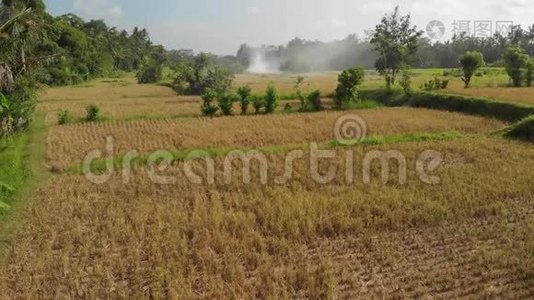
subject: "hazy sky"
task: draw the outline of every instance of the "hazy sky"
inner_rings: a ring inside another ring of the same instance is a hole
[[[457,0],[440,1],[436,0],[285,0],[137,0],[45,0],[50,13],[57,15],[71,12],[88,19],[103,19],[110,25],[129,30],[135,26],[147,28],[154,42],[163,44],[168,48],[183,48],[222,54],[234,54],[241,43],[257,46],[265,44],[284,44],[295,37],[325,41],[342,38],[352,33],[364,38],[365,30],[373,28],[383,15],[399,5],[404,13],[411,12],[415,24],[423,31],[431,20],[441,20],[449,36],[459,25],[453,25],[454,21],[470,21],[470,29],[474,30],[474,21],[491,21],[493,31],[499,21],[512,21],[516,24],[523,24],[525,28],[534,23],[534,0],[491,0],[479,1]]]

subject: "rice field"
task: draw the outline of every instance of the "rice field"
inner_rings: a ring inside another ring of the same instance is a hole
[[[441,92],[471,96],[482,97],[498,100],[510,101],[530,105],[534,105],[534,98],[532,95],[534,91],[534,87],[525,87],[519,88],[507,87],[510,83],[508,77],[502,69],[491,69],[490,67],[488,74],[481,77],[474,76],[470,88],[465,89],[460,77],[442,76],[446,70],[440,69],[417,69],[413,70],[412,84],[413,88],[418,89],[426,82],[430,80],[435,76],[446,79],[450,81],[448,88]],[[243,74],[236,77],[235,85],[238,86],[249,84],[255,92],[262,93],[270,82],[274,83],[284,94],[289,94],[294,93],[294,85],[298,75],[290,74],[256,75],[254,74]],[[337,85],[337,80],[338,72],[326,72],[320,73],[301,74],[306,78],[302,86],[302,90],[308,92],[318,89],[325,95],[330,95],[334,92]],[[375,72],[368,71],[361,89],[373,89],[384,88],[385,84],[383,78]]]
[[[422,297],[430,295],[445,298],[468,297],[532,297],[534,292],[532,249],[533,225],[532,195],[534,191],[532,168],[534,161],[531,146],[502,140],[481,138],[449,142],[420,143],[377,147],[384,150],[392,147],[406,154],[411,163],[418,152],[429,147],[440,149],[446,153],[445,167],[438,172],[443,182],[438,186],[427,186],[411,176],[406,185],[391,184],[383,187],[378,181],[368,186],[358,181],[348,186],[341,180],[325,185],[315,183],[307,176],[305,162],[295,168],[296,179],[286,186],[229,184],[217,186],[194,185],[179,175],[179,166],[172,167],[167,173],[176,175],[177,183],[163,187],[149,181],[143,168],[135,170],[132,183],[126,186],[118,176],[104,185],[91,185],[83,176],[59,175],[43,188],[28,211],[26,223],[18,234],[0,281],[7,297],[102,298],[285,298]],[[269,157],[275,170],[283,169],[283,160],[280,154]],[[354,153],[357,162],[368,149],[357,147]],[[337,166],[343,165],[343,159],[332,161]],[[328,166],[322,166],[319,171],[324,173]]]
[[[131,74],[123,78],[113,79],[100,79],[84,85],[47,89],[39,96],[38,109],[46,114],[46,124],[51,125],[57,124],[57,114],[63,110],[68,110],[75,119],[82,119],[85,115],[85,110],[88,105],[93,104],[101,107],[103,117],[108,120],[126,120],[172,118],[188,118],[200,115],[199,110],[201,99],[197,96],[179,96],[173,91],[167,87],[158,85],[139,85]],[[465,89],[459,77],[448,77],[450,82],[448,89],[442,92],[516,102],[528,105],[534,105],[534,99],[531,95],[534,88],[514,88],[504,87],[509,83],[506,75],[489,75],[482,77],[474,77],[471,89]],[[295,92],[295,81],[298,75],[292,74],[272,74],[268,75],[246,74],[237,74],[234,83],[235,88],[249,84],[255,94],[262,94],[270,83],[275,84],[284,98],[290,98]],[[336,89],[338,72],[302,74],[306,78],[301,87],[304,93],[319,89],[324,96],[331,96]],[[427,70],[414,70],[413,87],[417,89],[425,82],[432,79],[434,75],[442,75],[444,71],[435,69]],[[363,85],[363,89],[384,88],[383,78],[374,72],[369,72]],[[278,112],[283,113],[286,104],[290,105],[293,112],[298,109],[298,100],[285,100],[283,104],[278,108]],[[326,105],[331,104],[331,100],[327,97],[323,100]],[[239,108],[236,103],[234,111],[239,113]]]
[[[145,119],[167,117],[187,117],[199,115],[200,97],[192,96],[178,96],[173,90],[166,87],[155,85],[139,85],[132,76],[118,79],[98,80],[85,85],[45,89],[40,95],[37,109],[45,113],[47,125],[57,124],[57,113],[63,110],[68,110],[74,118],[82,119],[85,115],[85,110],[88,105],[93,104],[100,107],[105,119]]]
[[[114,154],[119,155],[135,150],[142,154],[162,150],[170,151],[183,149],[228,148],[256,148],[272,146],[308,144],[312,142],[322,143],[335,141],[334,128],[337,119],[350,112],[335,112],[327,111],[321,113],[260,116],[232,117],[209,119],[201,118],[107,122],[95,124],[78,124],[54,127],[50,131],[47,142],[49,162],[55,167],[61,169],[82,161],[88,152],[95,149],[105,149],[107,136],[114,138]],[[468,134],[487,133],[503,128],[505,124],[500,121],[439,111],[409,108],[384,108],[357,112],[367,123],[367,135],[388,135],[425,132],[432,133],[455,131]]]
[[[494,298],[534,298],[534,154],[532,144],[504,139],[495,133],[510,124],[497,120],[448,112],[404,107],[310,113],[285,113],[209,118],[199,117],[200,98],[180,96],[162,85],[137,85],[132,77],[98,80],[82,86],[47,89],[40,97],[38,111],[46,116],[46,164],[50,176],[20,215],[20,224],[12,240],[0,241],[0,247],[7,247],[7,256],[0,256],[0,299],[71,299],[129,298],[138,299],[255,299]],[[189,162],[178,158],[169,165],[134,164],[127,180],[119,169],[102,184],[93,184],[75,168],[92,149],[105,150],[107,137],[114,137],[113,154],[116,159],[133,149],[145,155],[161,149],[172,152],[207,151],[213,156]],[[357,115],[366,122],[368,143],[345,145],[336,143],[336,122],[348,113]],[[283,93],[292,94],[295,75],[237,75],[235,85],[249,84],[258,94],[272,81]],[[446,93],[480,92],[482,96],[528,104],[528,94],[506,88],[508,98],[501,97],[502,89],[485,87],[487,77],[475,78],[473,89],[461,90],[455,78]],[[56,112],[67,109],[81,119],[86,105],[99,104],[106,121],[57,126]],[[337,73],[308,74],[304,90],[320,89],[327,94],[335,89]],[[262,157],[251,161],[249,181],[244,171],[246,161],[231,161],[229,174],[225,150],[259,150]],[[400,153],[403,159],[394,156],[386,173],[381,160],[367,161],[372,153]],[[421,70],[413,81],[421,82],[444,70]],[[310,143],[317,143],[324,157],[314,164]],[[364,87],[372,88],[384,85],[378,76],[370,75]],[[301,151],[304,155],[287,162],[294,151]],[[441,161],[435,167],[430,161],[438,153]],[[163,177],[173,179],[165,183],[154,179]],[[432,139],[441,134],[455,138]],[[433,156],[421,159],[429,150]]]

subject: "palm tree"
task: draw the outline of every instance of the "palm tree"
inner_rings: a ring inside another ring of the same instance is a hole
[[[3,50],[0,54],[0,92],[12,91],[14,84],[13,72],[7,62],[10,61],[10,56],[14,49],[10,49],[9,44],[13,44],[12,37],[15,29],[17,29],[16,22],[24,18],[24,16],[30,13],[29,8],[23,11],[13,15],[9,8],[3,5],[0,8],[0,45]]]
[[[0,86],[8,82],[8,77],[12,78],[17,76],[27,70],[27,54],[38,39],[42,37],[44,31],[44,27],[42,23],[42,19],[35,14],[33,9],[29,8],[16,6],[10,7],[3,4],[0,7],[0,47],[2,51],[0,54],[0,65],[2,66],[0,72]],[[12,72],[18,72],[15,74]]]
[[[26,127],[29,121],[33,106],[34,86],[34,81],[26,79],[20,80],[22,74],[28,72],[28,59],[27,54],[32,54],[35,43],[41,40],[44,31],[43,18],[32,9],[25,6],[19,2],[9,2],[13,5],[6,4],[5,0],[0,3],[0,49],[3,49],[0,53],[0,95],[1,101],[0,106],[0,136],[10,135],[15,131]]]

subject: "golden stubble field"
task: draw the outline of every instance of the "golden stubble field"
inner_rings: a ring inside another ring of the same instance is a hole
[[[62,110],[68,110],[75,118],[84,118],[87,105],[94,104],[100,107],[105,118],[112,119],[127,119],[169,117],[187,117],[199,115],[200,97],[192,96],[178,96],[171,88],[155,85],[138,85],[132,76],[118,79],[97,80],[85,85],[46,89],[40,94],[37,110],[46,114],[46,124],[51,125],[57,124],[57,113]]]
[[[103,116],[110,120],[120,120],[166,118],[186,118],[200,115],[201,98],[197,96],[179,96],[168,87],[156,85],[138,85],[131,75],[123,78],[113,79],[100,79],[85,85],[47,89],[41,94],[38,104],[38,110],[46,114],[46,121],[49,126],[57,123],[57,113],[62,110],[69,110],[75,118],[83,118],[85,114],[85,108],[90,104],[95,104],[101,107]],[[504,75],[496,76],[487,75],[487,77],[474,78],[472,88],[464,89],[460,78],[450,77],[449,88],[443,92],[480,97],[486,97],[492,99],[517,102],[528,105],[534,105],[534,88],[515,88],[501,87],[509,82]],[[291,74],[273,74],[267,75],[245,74],[237,74],[234,83],[234,88],[249,84],[255,93],[260,94],[264,92],[269,83],[274,83],[283,95],[289,95],[295,93],[294,86],[297,75]],[[338,72],[326,72],[322,73],[303,74],[306,78],[301,88],[305,93],[319,88],[323,95],[331,95],[336,88]],[[383,88],[383,78],[372,74],[367,76],[362,88],[366,89],[375,88]],[[432,79],[432,72],[416,70],[413,80],[413,88],[418,88],[423,82]],[[298,100],[283,101],[278,110],[283,110],[286,103],[290,104],[295,111],[298,107]],[[234,112],[240,112],[237,104]],[[332,100],[325,98],[327,104]]]
[[[48,114],[47,164],[56,171],[76,165],[91,150],[104,148],[106,136],[114,136],[115,155],[135,149],[142,152],[219,148],[245,149],[274,146],[280,151],[266,155],[268,181],[261,185],[259,165],[252,162],[252,183],[245,183],[237,161],[229,181],[225,180],[224,157],[214,157],[215,179],[214,184],[195,184],[187,179],[184,162],[177,161],[171,167],[157,172],[175,179],[170,185],[156,184],[150,174],[154,169],[141,165],[135,166],[127,183],[118,171],[105,184],[95,185],[82,175],[57,172],[40,190],[23,214],[21,227],[10,244],[11,252],[0,264],[0,298],[49,298],[252,299],[454,298],[534,298],[534,155],[532,145],[493,137],[491,133],[507,125],[499,121],[453,113],[407,108],[385,108],[358,111],[260,116],[239,116],[209,119],[197,117],[200,100],[177,96],[167,88],[154,85],[138,85],[129,78],[113,80],[100,80],[84,86],[48,90],[41,98],[38,109]],[[326,174],[334,167],[334,179],[325,185],[312,178],[310,160],[305,158],[294,161],[292,175],[287,182],[277,182],[275,177],[287,171],[287,145],[319,142],[325,149],[334,139],[333,129],[336,119],[347,113],[356,113],[368,122],[369,135],[385,135],[458,131],[466,135],[459,140],[394,143],[374,146],[335,147],[336,157],[322,160],[318,167],[319,174]],[[402,185],[395,176],[401,168],[393,162],[389,182],[381,183],[381,166],[377,161],[371,165],[371,184],[363,183],[362,162],[368,153],[376,151],[399,151],[407,160],[407,181]],[[85,105],[98,102],[106,117],[114,120],[91,124],[55,125],[56,110],[70,108],[82,116]],[[426,150],[439,151],[444,162],[431,174],[440,178],[439,185],[427,185],[420,180],[416,167],[419,155]],[[262,90],[270,77],[255,78],[245,77],[235,79],[239,84],[256,82],[255,89]],[[335,75],[327,73],[318,77],[317,87],[328,90]],[[203,178],[206,167],[200,159],[191,166]],[[279,85],[288,92],[292,89],[291,76],[275,75],[288,83]],[[136,120],[140,116],[161,118],[156,120]],[[352,164],[347,163],[347,153],[352,153]],[[352,181],[346,180],[351,169]]]
[[[319,143],[331,142],[335,140],[334,128],[337,119],[349,113],[327,111],[319,113],[236,117],[224,117],[212,119],[200,118],[111,122],[95,124],[79,124],[53,127],[50,131],[47,142],[49,162],[55,167],[61,169],[82,161],[86,154],[92,150],[105,148],[107,136],[113,138],[114,155],[120,155],[135,150],[143,154],[161,150],[171,151],[183,149],[189,150],[211,148],[256,148],[272,146],[295,145],[314,142]],[[356,112],[367,122],[367,135],[386,135],[423,132],[436,133],[455,131],[468,134],[488,133],[502,128],[506,125],[500,121],[439,111],[409,108],[384,108]]]
[[[333,298],[413,298],[429,296],[448,298],[512,297],[527,298],[534,296],[533,263],[532,257],[534,232],[532,164],[534,159],[530,145],[490,138],[472,138],[457,141],[417,143],[354,148],[355,171],[362,167],[358,164],[367,151],[395,149],[405,154],[410,166],[414,164],[416,155],[426,149],[440,149],[444,154],[444,166],[433,174],[441,176],[441,183],[434,187],[418,181],[411,166],[406,184],[401,186],[395,179],[383,186],[377,176],[371,185],[364,184],[358,176],[352,185],[344,182],[343,157],[332,159],[318,169],[323,174],[333,165],[338,167],[338,176],[329,184],[320,184],[310,179],[306,159],[295,165],[294,178],[285,185],[260,185],[256,176],[251,184],[245,185],[236,180],[229,184],[197,185],[185,180],[179,163],[163,173],[176,177],[176,183],[165,186],[151,183],[144,168],[136,168],[129,184],[125,185],[117,175],[104,185],[92,185],[82,176],[57,175],[43,188],[27,213],[25,225],[17,236],[6,266],[0,270],[2,290],[8,297],[99,298]],[[272,173],[284,171],[283,154],[268,156]]]

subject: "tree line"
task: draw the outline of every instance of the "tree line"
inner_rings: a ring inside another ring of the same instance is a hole
[[[120,73],[139,69],[149,61],[153,60],[162,62],[166,57],[167,53],[163,47],[152,43],[148,33],[145,29],[134,28],[131,32],[110,27],[103,20],[94,20],[86,21],[74,14],[70,14],[54,17],[46,12],[46,8],[42,0],[1,0],[0,7],[0,137],[15,133],[26,128],[30,120],[34,105],[37,88],[42,85],[52,86],[78,84],[94,78],[105,76],[114,76]]]
[[[206,103],[203,113],[210,116],[214,109],[210,104],[216,99],[219,103],[218,108],[225,115],[238,96],[229,92],[234,73],[241,73],[250,66],[257,49],[242,44],[236,55],[218,56],[207,53],[196,54],[189,50],[166,50],[163,46],[153,44],[146,29],[135,28],[130,32],[111,27],[101,20],[86,21],[72,13],[56,17],[49,15],[42,0],[0,0],[0,120],[0,137],[14,133],[27,127],[31,118],[37,88],[42,84],[51,85],[63,85],[78,84],[93,78],[105,76],[112,77],[124,72],[136,71],[139,83],[164,82],[180,94],[203,95]],[[300,73],[310,71],[346,69],[350,67],[375,68],[385,79],[388,87],[394,86],[400,76],[400,85],[408,93],[410,89],[410,67],[440,67],[451,68],[462,67],[465,83],[468,88],[471,77],[479,67],[486,64],[504,66],[515,86],[531,85],[534,77],[534,64],[531,57],[534,53],[534,25],[526,31],[517,25],[509,36],[496,35],[491,38],[479,39],[463,35],[454,37],[451,41],[431,43],[411,24],[409,15],[401,16],[397,7],[393,13],[384,17],[367,38],[362,40],[353,35],[342,40],[329,43],[296,39],[283,46],[265,46],[260,49],[265,58],[277,62],[281,71]],[[258,111],[273,112],[279,95],[272,88],[266,92],[267,98],[242,97],[242,108],[252,104]],[[320,92],[312,95],[300,95],[302,106],[320,108]],[[360,85],[360,72],[352,68],[340,76],[340,81],[349,82],[353,77],[356,85]],[[339,88],[336,95],[347,99],[354,98],[355,90]],[[426,85],[430,88],[446,86],[446,82],[434,81]]]
[[[374,63],[379,55],[374,49],[371,35],[361,38],[354,35],[348,35],[345,39],[329,42],[313,41],[296,38],[285,45],[253,47],[246,44],[241,45],[236,54],[236,58],[245,69],[251,66],[253,56],[260,52],[266,60],[276,65],[281,72],[288,72],[301,73],[315,71],[342,70],[351,66],[361,66],[367,69],[375,68]],[[503,66],[504,62],[502,58],[508,48],[521,48],[530,56],[534,56],[534,24],[527,29],[516,24],[508,35],[504,35],[497,33],[487,38],[474,37],[466,34],[458,34],[453,36],[451,40],[435,42],[421,35],[416,38],[417,49],[410,66],[417,68],[456,68],[460,66],[458,58],[468,51],[476,51],[482,53],[487,64],[493,66]]]

